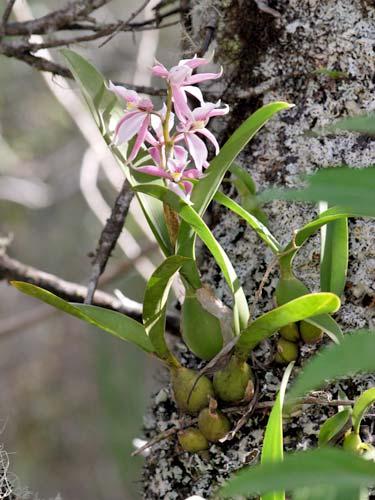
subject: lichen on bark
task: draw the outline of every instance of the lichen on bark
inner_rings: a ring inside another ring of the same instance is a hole
[[[227,84],[222,96],[232,102],[231,118],[220,131],[223,140],[256,108],[271,101],[282,100],[294,103],[295,107],[272,120],[241,155],[239,162],[250,171],[260,190],[273,185],[293,187],[301,185],[301,176],[327,166],[349,165],[355,167],[365,167],[375,163],[375,142],[373,138],[346,133],[317,135],[311,132],[333,122],[339,117],[374,111],[375,63],[374,51],[375,25],[375,8],[371,3],[360,0],[271,0],[267,4],[280,13],[280,18],[259,11],[254,0],[215,0],[211,2],[195,1],[193,8],[193,21],[197,35],[204,24],[203,10],[209,6],[217,10],[219,22],[217,33],[216,60],[224,66]],[[172,439],[165,441],[154,447],[145,464],[144,498],[183,499],[190,495],[199,494],[206,498],[234,470],[255,458],[261,447],[267,415],[256,413],[231,442],[211,446],[208,459],[180,452]],[[344,331],[374,326],[375,274],[375,234],[373,221],[357,219],[350,222],[350,256],[348,276],[342,307],[336,317]],[[250,303],[273,256],[249,228],[235,216],[214,204],[211,218],[214,234],[232,260]],[[310,405],[285,425],[286,449],[299,449],[316,445],[319,426],[334,410]],[[310,205],[273,202],[266,207],[271,229],[279,240],[286,244],[295,229],[315,216],[316,208]],[[319,235],[309,240],[296,259],[295,272],[313,291],[319,290]],[[147,436],[154,435],[179,420],[175,408],[167,400],[152,406],[146,425]],[[207,252],[201,248],[201,268],[204,280],[211,284],[220,298],[230,306],[230,294],[218,269]],[[283,370],[272,365],[265,371],[257,374],[263,399],[274,399]],[[331,387],[329,393],[336,397],[340,386],[353,399],[364,389],[374,384],[374,376],[351,378]],[[274,304],[273,296],[278,277],[276,271],[264,288],[262,296],[256,307],[256,314],[271,309]],[[315,72],[321,68],[342,72],[342,78],[336,79]],[[264,83],[268,91],[260,95],[252,95],[249,89]],[[302,348],[302,362],[317,350],[315,346]],[[226,188],[231,196],[236,196],[235,188]],[[374,423],[367,420],[370,436]],[[236,101],[235,95],[243,96]]]

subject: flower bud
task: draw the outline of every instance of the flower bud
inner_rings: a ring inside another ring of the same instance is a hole
[[[318,342],[322,339],[323,333],[321,329],[305,321],[301,321],[299,325],[299,328],[302,339],[305,343],[309,344],[313,344]]]
[[[277,353],[275,356],[275,361],[280,364],[287,364],[292,361],[296,360],[298,357],[298,348],[297,344],[284,339],[285,338],[280,338],[277,343]]]
[[[228,434],[231,428],[231,425],[227,417],[220,411],[215,408],[216,405],[212,406],[210,401],[210,407],[202,409],[199,414],[198,421],[198,425],[199,429],[202,433],[208,440],[213,442],[218,441]]]
[[[279,329],[279,332],[282,337],[287,340],[291,342],[296,342],[298,341],[300,337],[298,327],[296,323],[291,323]]]
[[[209,404],[209,398],[213,396],[213,389],[211,381],[205,375],[198,378],[198,374],[193,370],[181,367],[171,369],[171,382],[175,400],[177,405],[180,410],[193,414],[198,412]]]
[[[347,451],[351,451],[352,452],[361,454],[363,451],[363,443],[361,440],[360,436],[356,433],[352,431],[350,431],[350,432],[346,434],[343,443],[343,449]]]
[[[191,427],[186,429],[179,432],[178,435],[178,439],[181,446],[185,451],[189,452],[194,453],[208,449],[209,444],[206,438],[198,428]]]
[[[250,367],[246,362],[239,360],[236,356],[232,356],[229,362],[225,368],[216,372],[213,379],[213,384],[215,395],[223,401],[228,402],[239,402],[245,398],[249,382],[252,382],[252,372]]]

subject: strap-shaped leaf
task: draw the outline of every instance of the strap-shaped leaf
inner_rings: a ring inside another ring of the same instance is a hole
[[[167,301],[173,279],[176,273],[186,261],[187,257],[177,256],[171,256],[166,259],[152,274],[147,284],[144,297],[143,306],[143,320],[146,331],[158,357],[165,361],[172,366],[179,366],[179,364],[168,348],[165,338],[165,328]]]
[[[375,217],[375,205],[374,201],[375,183],[375,166],[364,167],[366,168],[356,169],[348,167],[323,168],[307,178],[307,187],[303,189],[283,189],[275,188],[264,192],[258,197],[264,202],[274,199],[278,199],[313,202],[325,201],[330,205],[340,205],[348,208],[348,211],[363,217]]]
[[[326,485],[345,489],[364,486],[369,487],[375,484],[375,463],[364,459],[354,454],[339,449],[326,448],[304,451],[286,455],[283,462],[262,464],[244,468],[232,477],[218,492],[221,497],[231,498],[237,495],[249,496],[262,494],[273,490],[278,491],[282,490],[291,491],[300,488],[320,487]]]
[[[327,380],[333,380],[341,377],[360,372],[371,372],[375,371],[375,331],[355,331],[350,334],[346,334],[340,344],[331,345],[321,350],[318,356],[314,356],[304,367],[302,372],[295,381],[288,395],[288,401],[303,396],[311,390],[317,389],[325,384]]]
[[[228,257],[203,220],[192,207],[188,205],[177,195],[166,188],[160,186],[140,185],[135,188],[136,191],[140,191],[155,197],[171,206],[172,209],[179,214],[180,218],[192,228],[209,249],[221,270],[228,285],[233,294],[234,300],[234,328],[237,333],[246,326],[249,318],[248,304],[246,298],[235,271]]]
[[[284,456],[283,449],[283,417],[282,415],[285,393],[288,381],[294,365],[294,361],[287,366],[282,379],[279,392],[269,418],[265,432],[262,449],[261,460],[262,464],[278,462],[282,461]],[[265,493],[261,498],[261,500],[285,500],[285,491]]]
[[[356,401],[353,408],[352,417],[353,428],[356,433],[359,433],[361,421],[365,413],[375,402],[375,388],[370,388],[361,394]]]
[[[351,413],[351,409],[345,409],[340,411],[325,421],[320,428],[319,434],[318,441],[319,446],[328,445],[331,441],[336,436],[340,433],[347,423],[350,417]]]
[[[270,248],[276,254],[282,250],[281,246],[265,225],[236,202],[221,192],[217,192],[214,197],[215,201],[225,206],[230,210],[242,218],[256,231],[258,235]]]
[[[349,239],[348,230],[348,218],[343,218],[331,222],[321,228],[321,251],[320,274],[320,285],[321,291],[325,291],[334,293],[340,297],[344,291],[348,266]]]
[[[115,95],[107,89],[103,75],[90,63],[84,58],[75,52],[69,49],[63,49],[62,52],[74,77],[80,88],[84,98],[95,120],[104,139],[108,145],[113,141],[110,132],[114,130],[115,125],[122,113],[121,107],[117,100]],[[171,255],[172,249],[167,228],[164,220],[164,216],[162,204],[157,200],[139,194],[138,197],[141,207],[153,233],[165,255]],[[112,146],[111,150],[123,169],[126,159],[127,145],[119,147]],[[124,172],[132,186],[137,184],[137,174],[126,168]]]
[[[291,108],[293,105],[283,102],[275,102],[265,105],[259,109],[243,122],[239,128],[235,131],[221,149],[220,153],[212,160],[204,178],[201,179],[193,191],[192,198],[194,208],[199,215],[203,216],[209,204],[218,190],[226,173],[234,160],[242,150],[260,129],[278,112]],[[177,243],[177,249],[179,254],[194,258],[194,247],[195,233],[186,223],[182,223],[180,227]],[[187,271],[185,275],[191,275],[195,270],[186,266]]]
[[[105,331],[123,340],[126,340],[136,345],[146,352],[153,352],[153,347],[142,324],[131,318],[123,314],[100,307],[81,304],[73,304],[66,301],[54,294],[37,286],[24,282],[14,281],[10,283],[20,291],[26,294],[36,298],[66,313],[76,317]]]
[[[336,295],[329,293],[316,293],[303,296],[293,300],[264,314],[251,323],[246,329],[242,331],[239,339],[236,345],[236,350],[240,358],[246,359],[250,351],[256,347],[261,341],[271,336],[281,328],[291,323],[303,320],[307,318],[325,313],[331,313],[336,311],[340,306],[340,300]]]

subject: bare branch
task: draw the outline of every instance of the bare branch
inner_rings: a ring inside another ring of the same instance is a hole
[[[84,303],[91,304],[99,279],[105,268],[109,258],[113,250],[122,231],[129,209],[131,201],[134,195],[127,180],[125,180],[113,206],[110,216],[107,220],[105,225],[101,233],[93,262],[92,273],[89,282],[87,296]]]
[[[14,280],[27,282],[41,287],[51,292],[68,301],[73,302],[83,303],[87,295],[87,287],[78,284],[73,282],[66,281],[57,276],[24,264],[4,254],[0,258],[0,280],[6,280],[10,281]],[[137,320],[142,319],[142,305],[136,302],[132,301],[125,307],[123,303],[115,297],[103,291],[97,290],[94,295],[93,304],[99,306],[119,312],[123,313]],[[167,313],[167,329],[172,333],[178,334],[179,330],[179,316],[174,313]]]
[[[6,25],[10,17],[14,4],[16,0],[8,0],[8,2],[3,14],[2,19],[2,24],[5,25]]]

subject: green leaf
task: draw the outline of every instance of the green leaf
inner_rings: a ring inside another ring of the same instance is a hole
[[[366,114],[368,115],[363,115],[346,118],[338,121],[332,125],[327,128],[330,130],[344,130],[352,132],[357,132],[362,134],[371,135],[375,135],[375,114]]]
[[[249,314],[247,300],[235,271],[228,257],[222,248],[216,240],[207,226],[202,219],[192,207],[188,205],[177,195],[164,187],[147,185],[140,185],[135,188],[136,191],[140,191],[156,197],[171,206],[171,208],[179,214],[180,218],[192,228],[206,245],[212,254],[221,270],[228,285],[233,294],[234,300],[234,326],[236,333],[246,326],[248,322]]]
[[[361,421],[367,409],[375,403],[375,388],[370,388],[361,394],[356,401],[353,408],[352,419],[353,427],[354,431],[358,434],[359,433]]]
[[[84,98],[99,128],[107,145],[111,144],[112,140],[112,134],[116,124],[123,113],[121,107],[116,98],[115,94],[107,89],[105,80],[103,76],[94,66],[81,56],[75,52],[69,49],[63,49],[62,52],[74,77],[80,88]],[[164,218],[163,208],[161,203],[157,200],[139,194],[138,197],[142,209],[153,233],[165,255],[169,255],[173,252]],[[111,146],[111,150],[123,169],[132,187],[138,183],[137,178],[139,174],[134,170],[130,168],[124,168],[126,161],[127,144],[120,147]]]
[[[306,285],[299,279],[295,278],[293,274],[291,274],[286,278],[281,278],[277,286],[276,291],[277,304],[282,305],[296,298],[309,294],[310,292]],[[335,343],[339,343],[343,338],[343,334],[340,327],[332,317],[327,314],[323,314],[304,320],[323,330]]]
[[[318,445],[321,446],[330,444],[330,441],[334,438],[340,433],[347,423],[350,417],[351,413],[351,409],[346,409],[337,413],[325,421],[320,428],[318,440]]]
[[[303,396],[310,391],[318,388],[325,384],[327,380],[332,380],[352,374],[360,372],[370,372],[375,371],[375,331],[356,331],[351,334],[346,334],[340,344],[329,346],[320,351],[319,355],[313,357],[304,367],[303,371],[295,381],[288,396],[290,400]]]
[[[263,442],[261,461],[262,464],[280,462],[283,460],[283,422],[282,413],[285,393],[287,384],[294,365],[294,361],[287,366],[282,379],[279,392],[268,421]],[[262,496],[261,500],[285,500],[285,491],[273,492],[265,494]]]
[[[264,224],[258,220],[255,216],[251,214],[230,198],[221,192],[217,192],[214,198],[217,202],[225,206],[233,212],[242,218],[256,231],[258,235],[271,249],[275,254],[281,251],[281,246],[279,243]]]
[[[273,490],[277,491],[284,490],[291,491],[298,488],[315,487],[324,485],[345,488],[364,486],[371,486],[375,484],[375,463],[365,460],[360,457],[342,450],[327,447],[319,449],[304,451],[286,455],[283,462],[262,464],[244,468],[230,479],[218,492],[222,497],[231,497],[235,495],[242,495],[247,496],[266,493]]]
[[[249,194],[256,195],[256,185],[249,172],[248,173],[245,169],[235,164],[233,162],[229,168],[229,171],[234,175],[237,181],[240,181],[240,183],[236,182],[237,191],[241,196],[245,196]]]
[[[339,296],[343,294],[345,286],[348,266],[349,239],[348,232],[348,218],[340,218],[321,228],[321,251],[320,274],[320,279],[321,291],[332,292]]]
[[[37,286],[25,282],[13,281],[10,283],[20,291],[26,294],[36,298],[66,313],[76,317],[101,329],[123,340],[131,342],[147,352],[153,352],[153,347],[149,339],[143,326],[135,320],[123,314],[103,308],[95,306],[80,304],[72,304],[64,300],[52,293]]]
[[[307,187],[303,189],[281,189],[275,188],[264,192],[258,196],[263,202],[276,199],[314,202],[325,201],[330,205],[340,205],[346,207],[349,212],[354,213],[358,216],[368,217],[375,217],[375,206],[374,202],[375,182],[375,166],[370,166],[365,168],[357,169],[346,167],[325,168],[320,170],[307,178]]]
[[[176,273],[186,261],[187,257],[177,256],[171,256],[166,259],[152,274],[147,284],[144,297],[143,306],[143,320],[146,331],[158,357],[165,361],[172,366],[179,366],[179,364],[170,351],[165,340],[165,328],[167,301],[169,293],[174,277]]]
[[[240,358],[247,358],[249,352],[253,349],[263,340],[271,336],[281,328],[286,325],[325,313],[331,313],[337,310],[340,306],[340,300],[336,295],[329,293],[316,293],[303,296],[293,300],[266,313],[254,321],[243,331],[236,345],[236,349]]]
[[[234,160],[242,150],[254,136],[267,122],[271,118],[278,112],[283,110],[290,109],[293,105],[283,102],[274,102],[266,105],[259,109],[243,122],[228,140],[221,149],[220,153],[212,160],[204,176],[195,187],[192,194],[192,200],[194,208],[198,214],[202,216],[218,190],[226,173]],[[177,243],[177,250],[179,254],[194,258],[194,249],[195,235],[193,230],[186,224],[182,223],[180,227]],[[186,276],[192,276],[194,272],[197,280],[195,270],[188,265],[183,268],[183,273],[186,268]]]

